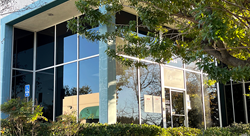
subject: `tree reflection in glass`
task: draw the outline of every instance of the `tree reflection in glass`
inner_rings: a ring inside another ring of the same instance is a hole
[[[187,93],[190,97],[191,105],[191,109],[188,110],[188,121],[189,127],[198,128],[204,128],[203,112],[202,103],[202,98],[201,85],[200,74],[190,72],[186,72],[186,79]]]

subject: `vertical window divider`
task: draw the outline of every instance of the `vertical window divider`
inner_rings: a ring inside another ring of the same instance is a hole
[[[221,106],[220,93],[219,82],[216,83],[217,89],[218,103],[219,115],[220,127],[222,127],[222,117],[221,110]],[[217,61],[215,58],[215,66],[218,66]]]
[[[56,51],[56,44],[57,46],[56,37],[57,33],[56,32],[57,28],[56,30],[56,25],[53,27],[55,27],[54,30],[54,84],[53,88],[54,92],[53,101],[53,121],[55,121],[55,105],[56,107],[55,103],[56,99],[55,101],[56,97],[56,66],[55,68],[56,64],[56,54],[57,56]]]
[[[205,113],[206,115],[205,108],[205,103],[204,99],[205,95],[204,96],[205,92],[204,94],[204,88],[203,75],[203,70],[201,70],[201,75],[200,73],[201,79],[201,84],[202,98],[202,102],[203,112],[203,116],[204,120],[203,118],[204,122],[204,127],[206,131],[206,117]]]
[[[13,62],[14,48],[14,27],[13,25],[12,39],[12,46],[11,59],[11,66],[10,79],[10,90],[9,94],[11,96],[9,96],[11,100],[12,92],[12,78],[13,74],[12,76],[13,70]]]
[[[77,114],[76,121],[79,122],[79,17],[77,17]]]
[[[36,54],[37,40],[37,32],[34,32],[34,43],[33,58],[33,76],[32,83],[33,81],[32,85],[33,83],[32,88],[32,94],[33,106],[34,108],[35,103],[35,84],[36,78],[35,80],[36,76]],[[33,108],[32,108],[33,111],[35,109]]]
[[[184,70],[183,69],[184,75],[184,83],[185,93],[184,91],[185,95],[184,103],[185,111],[184,109],[185,113],[184,112],[185,116],[185,123],[186,127],[189,127],[188,120],[188,114],[187,103],[186,99],[187,93],[187,88],[186,81],[187,83],[186,79],[187,81],[186,76],[185,63],[183,64]]]
[[[230,79],[230,83],[231,89],[230,88],[231,92],[231,96],[232,102],[233,114],[234,124],[236,122],[235,117],[235,113],[234,100],[233,92],[232,79]]]
[[[244,102],[245,116],[246,124],[248,124],[248,117],[247,104],[246,98],[245,94],[246,94],[245,86],[245,82],[244,79],[242,85],[243,83],[243,96],[244,100],[243,98]]]
[[[139,124],[141,124],[141,99],[140,96],[141,98],[140,92],[141,92],[140,88],[141,90],[140,83],[140,67],[137,67],[137,75],[138,89],[138,108],[139,120]],[[137,30],[136,28],[137,37],[138,35],[139,30],[138,27],[138,16],[136,16]],[[140,60],[139,59],[138,57],[138,64]],[[137,46],[139,46],[139,43],[137,43]]]

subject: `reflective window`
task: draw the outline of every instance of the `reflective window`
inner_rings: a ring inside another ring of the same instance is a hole
[[[174,59],[170,61],[165,63],[167,65],[178,67],[182,68],[183,66],[182,60],[180,58],[172,57]]]
[[[243,91],[243,87],[242,83],[238,83],[240,84],[233,84],[233,95],[234,99],[235,113],[235,122],[238,123],[243,122],[241,123],[246,123],[245,117],[244,102],[243,96],[244,98]]]
[[[90,41],[85,38],[80,36],[79,41],[80,39],[79,44],[80,51],[79,49],[80,54],[80,58],[82,58],[94,55],[99,54],[99,40],[98,42],[94,42]],[[99,27],[95,27],[97,28],[88,29],[91,31],[99,31]]]
[[[205,83],[209,80],[208,79],[207,76],[204,75],[204,93],[205,109],[206,125],[206,127],[211,127],[220,126],[219,120],[219,116],[218,101],[217,90],[215,85],[209,86]]]
[[[56,117],[63,114],[64,113],[71,113],[72,111],[76,111],[77,109],[76,101],[77,99],[76,94],[77,96],[77,62],[73,63],[62,66],[56,68],[56,108],[55,112]]]
[[[79,76],[79,118],[82,119],[87,119],[86,122],[96,122],[96,124],[99,120],[99,57],[95,57],[95,58],[88,59],[86,60],[80,61]],[[76,98],[73,102],[75,101],[76,103]]]
[[[33,73],[29,72],[20,71],[16,70],[13,70],[12,83],[12,89],[11,96],[12,94],[11,98],[16,98],[20,97],[21,99],[25,98],[25,85],[30,85],[30,94],[29,99],[32,99],[32,88],[33,84],[31,83],[33,83],[32,78],[33,80]]]
[[[141,111],[141,118],[142,124],[146,123],[147,124],[162,126],[163,126],[161,108],[161,89],[160,66],[156,64],[147,64],[147,68],[140,68],[140,78],[141,84],[140,82],[141,88]],[[153,99],[154,102],[154,99],[159,99],[160,103],[160,105],[156,105],[159,104],[159,103],[153,102],[153,110],[152,112],[145,112],[145,106],[144,108],[145,103],[144,99],[144,95],[150,95],[154,98]],[[137,79],[138,78],[135,78],[135,82]],[[138,87],[136,86],[137,87],[136,90],[138,90]]]
[[[250,96],[245,96],[246,98],[247,104],[248,118],[248,123],[250,123]],[[250,94],[250,83],[246,83],[245,86],[245,88],[246,94]]]
[[[201,82],[200,78],[200,74],[198,74],[190,72],[186,72],[186,80],[187,94],[189,95],[190,99],[191,110],[190,108],[188,111],[188,121],[189,127],[196,128],[204,128],[203,110],[202,101]]]
[[[197,61],[193,62],[189,63],[191,64],[185,64],[185,68],[188,69],[198,71],[200,71],[198,67],[197,68],[196,63]]]
[[[66,26],[67,24],[67,22],[60,23],[62,24],[57,25],[56,30],[56,35],[57,35],[56,39],[57,49],[56,47],[57,57],[57,64],[68,62],[77,59],[77,34],[73,34],[70,30],[68,30]]]
[[[34,47],[33,49],[34,41],[34,33],[32,32],[27,31],[15,28],[14,31],[14,42],[13,59],[13,67],[16,68],[27,69],[32,70],[33,68],[33,53]]]
[[[226,121],[226,125],[229,125],[233,123],[234,122],[233,111],[232,98],[231,89],[231,85],[225,85],[225,96],[226,110],[226,117],[227,115]]]
[[[47,67],[54,65],[54,26],[39,32],[37,32],[37,41],[36,62],[36,69],[39,69]]]
[[[80,61],[79,78],[79,84],[80,90],[79,94],[81,95],[83,94],[98,93],[99,91],[99,57],[95,57],[95,58],[88,59],[86,60]]]
[[[139,101],[138,98],[137,71],[138,70],[134,67],[127,67],[123,65],[118,62],[116,62],[116,80],[117,86],[116,84],[117,108],[117,122],[124,123],[129,123],[139,124],[138,104]]]
[[[38,104],[44,107],[42,113],[43,111],[43,116],[44,116],[50,120],[53,120],[53,107],[54,85],[54,68],[50,69],[39,72],[36,73],[36,81],[35,100],[35,104]]]

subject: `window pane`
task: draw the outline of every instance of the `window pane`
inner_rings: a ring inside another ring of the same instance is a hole
[[[198,74],[190,72],[186,72],[186,78],[187,94],[188,94],[190,98],[191,108],[192,109],[188,110],[188,121],[189,127],[198,128],[204,128],[203,107],[202,104],[202,98],[201,85],[200,74]]]
[[[157,105],[159,106],[156,110],[156,107],[153,108],[153,112],[145,112],[144,107],[145,102],[144,99],[144,95],[148,95],[157,96],[161,104],[161,86],[160,69],[159,65],[153,64],[149,64],[148,62],[147,67],[148,68],[140,68],[141,94],[141,116],[142,124],[146,123],[147,124],[162,126],[163,126],[162,121],[162,119],[161,106]],[[135,83],[137,83],[137,78],[135,78]],[[152,99],[157,99],[157,97],[155,98]],[[135,89],[138,90],[138,88]]]
[[[117,122],[124,123],[132,123],[137,124],[139,123],[138,108],[138,94],[137,75],[137,69],[134,67],[127,67],[123,65],[118,62],[116,62],[116,80],[117,84],[116,88],[117,88],[116,94],[117,98]]]
[[[33,49],[34,41],[34,33],[32,32],[27,31],[15,28],[14,31],[14,43],[13,60],[13,67],[16,68],[27,69],[32,70],[33,68],[33,53],[34,47]]]
[[[219,116],[218,101],[217,90],[215,85],[209,86],[205,83],[208,81],[207,75],[206,77],[204,74],[203,78],[204,76],[204,95],[205,107],[206,121],[206,125],[207,127],[211,127],[220,126],[219,120]]]
[[[80,61],[79,76],[79,117],[80,119],[87,118],[86,122],[98,122],[99,120],[99,57],[95,57],[95,58],[88,59],[86,60]],[[73,102],[77,103],[76,99]]]
[[[232,98],[231,89],[231,85],[225,85],[225,94],[226,104],[226,108],[227,112],[226,110],[227,120],[226,125],[229,125],[233,123],[234,121],[233,113]]]
[[[51,66],[55,65],[54,64],[54,26],[44,30],[37,33],[37,44],[36,65],[36,69],[39,69]]]
[[[195,70],[196,71],[200,71],[196,65],[196,63],[197,61],[193,62],[189,63],[191,64],[185,64],[185,69]]]
[[[53,92],[54,84],[54,68],[50,69],[39,72],[36,73],[36,83],[35,100],[35,104],[38,104],[44,107],[42,113],[43,111],[43,116],[44,116],[50,120],[53,120],[53,102],[54,90]]]
[[[184,102],[183,93],[171,91],[172,103],[172,112],[173,114],[177,114],[184,115]]]
[[[245,116],[244,104],[243,99],[244,101],[243,96],[244,98],[243,91],[243,87],[242,83],[238,84],[233,84],[233,95],[234,99],[235,115],[235,121],[236,123],[240,123],[241,122],[246,123]]]
[[[56,117],[63,114],[64,113],[71,113],[72,111],[76,111],[77,109],[76,101],[75,101],[77,98],[77,63],[73,63],[69,64],[62,66],[56,68],[56,109]]]
[[[99,40],[98,42],[94,42],[90,41],[83,37],[80,37],[79,47],[80,49],[80,58],[82,58],[94,55],[99,54]],[[99,27],[94,28],[88,30],[94,31],[97,32],[95,31],[99,31]]]
[[[32,83],[33,76],[33,73],[29,72],[28,72],[13,70],[12,85],[12,94],[11,98],[16,98],[20,97],[21,99],[25,98],[25,85],[30,85],[30,94],[29,99],[32,99],[32,89],[33,83],[32,85],[33,81]]]
[[[57,64],[68,62],[77,59],[77,34],[73,34],[70,30],[68,30],[66,26],[67,24],[67,22],[60,23],[62,24],[57,25],[56,29],[57,33],[56,31],[57,38],[56,36],[57,43],[56,41],[57,47]]]
[[[245,96],[246,98],[247,104],[248,118],[248,124],[250,121],[250,97],[249,96]],[[250,89],[249,91],[250,87],[250,83],[246,83],[245,86],[245,88],[246,94],[250,94]]]

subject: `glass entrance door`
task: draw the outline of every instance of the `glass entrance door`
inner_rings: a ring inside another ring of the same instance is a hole
[[[167,88],[165,90],[165,96],[166,102],[165,100],[166,108],[166,123],[167,127],[175,127],[184,126],[185,122],[185,110],[184,101],[185,95],[184,91],[180,90],[175,90]]]

